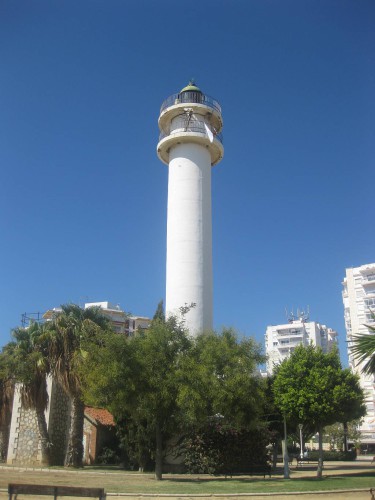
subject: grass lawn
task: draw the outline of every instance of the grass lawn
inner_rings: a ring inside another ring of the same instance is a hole
[[[314,471],[307,471],[303,470],[292,472],[290,480],[284,480],[281,474],[269,478],[244,476],[231,478],[191,475],[164,475],[163,481],[156,481],[152,474],[131,473],[123,471],[117,471],[106,468],[96,468],[88,467],[79,472],[61,469],[35,470],[20,470],[9,467],[0,470],[0,488],[7,488],[8,483],[21,483],[99,487],[103,487],[106,492],[119,493],[130,493],[187,494],[191,495],[217,493],[225,494],[248,493],[274,493],[300,491],[311,491],[343,489],[357,489],[375,487],[375,476],[373,470],[351,470],[347,468],[327,471],[322,480],[316,480]]]

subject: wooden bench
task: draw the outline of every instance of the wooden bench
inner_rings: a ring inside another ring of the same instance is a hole
[[[9,500],[16,499],[18,494],[29,495],[48,495],[53,496],[55,500],[59,497],[64,496],[86,497],[97,498],[100,500],[105,500],[106,496],[103,488],[91,488],[67,486],[36,485],[33,484],[8,484],[8,488]]]
[[[303,458],[303,459],[296,457],[297,463],[297,468],[306,464],[318,464],[319,462],[319,460],[311,460],[308,458]]]

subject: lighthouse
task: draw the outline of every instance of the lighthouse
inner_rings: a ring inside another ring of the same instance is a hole
[[[165,307],[167,316],[173,314],[178,317],[181,313],[181,308],[194,304],[185,315],[186,326],[191,334],[196,335],[213,328],[212,237],[211,179],[211,167],[220,162],[224,152],[221,131],[223,126],[221,108],[218,102],[204,93],[192,81],[179,92],[169,97],[162,104],[158,121],[160,132],[157,153],[160,160],[168,166],[167,247],[166,272],[166,300]]]

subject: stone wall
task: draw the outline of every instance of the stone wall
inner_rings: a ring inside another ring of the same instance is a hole
[[[40,465],[41,461],[41,448],[35,410],[26,410],[22,407],[19,388],[21,387],[17,383],[14,396],[7,457],[6,463],[16,465]],[[71,407],[69,399],[61,388],[49,378],[48,382],[49,404],[46,413],[46,419],[50,440],[52,444],[51,453],[51,465],[64,465],[64,461],[68,438],[70,422],[70,409]]]
[[[7,464],[18,465],[39,465],[41,458],[40,442],[35,411],[31,410],[26,410],[22,407],[20,393],[20,385],[16,384],[13,402],[12,418],[10,432],[7,459]]]

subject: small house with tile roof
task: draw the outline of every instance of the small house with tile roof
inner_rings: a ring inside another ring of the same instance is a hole
[[[98,458],[105,447],[112,448],[116,444],[117,440],[115,432],[115,424],[113,416],[108,410],[86,406],[84,414],[84,437],[83,441],[84,449],[84,463],[89,465],[97,462]]]

